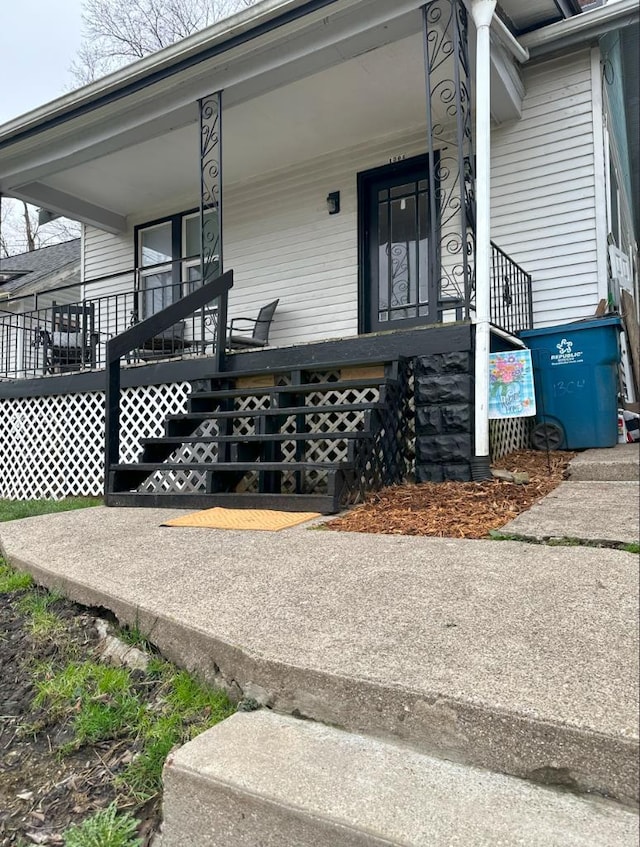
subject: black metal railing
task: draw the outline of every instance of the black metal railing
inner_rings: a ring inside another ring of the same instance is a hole
[[[228,293],[233,285],[233,271],[227,271],[223,275],[204,285],[158,312],[140,321],[108,341],[106,347],[106,361],[107,373],[105,399],[105,486],[109,486],[109,469],[119,461],[120,427],[120,372],[122,359],[128,359],[136,351],[144,349],[153,339],[165,337],[173,328],[193,315],[206,310],[213,302],[217,302],[218,327],[213,354],[212,372],[219,372],[222,368],[226,344],[226,328]]]
[[[108,341],[156,312],[176,303],[200,286],[198,257],[184,257],[175,261],[111,274],[32,295],[11,298],[9,310],[0,299],[0,379],[30,378],[60,373],[104,369],[107,363],[106,350]],[[205,306],[151,337],[127,354],[127,364],[134,365],[164,358],[187,358],[213,355],[219,334],[220,316],[217,307]],[[533,327],[531,276],[492,242],[491,279],[491,321],[510,333]],[[456,308],[456,318],[461,319],[463,301],[442,300],[440,312]]]
[[[516,333],[521,330],[533,328],[532,277],[526,272],[492,241],[490,290],[491,306],[491,322],[507,332]]]
[[[109,340],[149,316],[197,289],[201,281],[186,264],[193,256],[174,261],[113,274],[31,295],[11,299],[12,312],[4,309],[0,300],[0,379],[29,378],[59,373],[104,369],[106,365],[106,345]],[[132,350],[128,358],[129,365],[164,357],[183,358],[196,355],[211,355],[217,342],[218,309],[207,307],[192,313],[161,336],[149,339],[137,350]],[[169,282],[156,282],[167,277]],[[191,278],[183,278],[191,272]]]

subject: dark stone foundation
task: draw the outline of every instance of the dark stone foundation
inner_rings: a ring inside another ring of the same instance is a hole
[[[416,448],[415,473],[417,482],[471,481],[470,463],[473,453],[472,423],[473,419],[473,360],[471,352],[457,352],[431,353],[415,359]]]

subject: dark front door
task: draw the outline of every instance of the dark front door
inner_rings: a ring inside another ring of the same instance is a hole
[[[427,157],[420,157],[360,174],[359,179],[360,251],[361,294],[360,299],[360,328],[363,333],[420,325],[438,320],[438,294],[432,258],[430,254],[432,237],[429,195]]]

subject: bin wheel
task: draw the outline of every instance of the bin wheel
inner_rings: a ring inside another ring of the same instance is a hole
[[[531,434],[531,443],[535,450],[558,450],[564,439],[564,434],[561,428],[555,424],[551,423],[540,423],[535,426]]]

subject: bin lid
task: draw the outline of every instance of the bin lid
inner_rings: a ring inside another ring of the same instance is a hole
[[[598,318],[588,319],[560,324],[536,329],[527,330],[523,330],[518,333],[519,337],[524,338],[541,335],[550,334],[554,334],[565,331],[578,331],[604,327],[605,326],[615,326],[622,330],[622,324],[620,316],[615,315]]]

